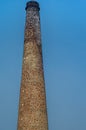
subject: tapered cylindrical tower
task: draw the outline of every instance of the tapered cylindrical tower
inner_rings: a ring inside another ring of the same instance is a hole
[[[18,129],[16,130],[48,130],[47,112],[46,107],[46,97],[45,92],[44,75],[43,70],[42,53],[41,42],[40,23],[40,17],[39,13],[40,9],[38,2],[34,1],[29,1],[26,6],[26,22],[25,29],[24,48],[23,63],[22,72],[22,76],[20,94],[19,108],[18,123]]]

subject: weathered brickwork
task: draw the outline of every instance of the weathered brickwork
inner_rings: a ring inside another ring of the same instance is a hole
[[[41,41],[40,30],[40,22],[39,9],[39,5],[37,2],[33,2],[31,1],[27,3],[26,12],[26,24],[25,31],[24,48],[23,63],[22,72],[22,76],[20,94],[19,110],[18,123],[18,130],[48,130],[47,112],[46,107],[46,99],[45,90],[44,77],[42,59]]]

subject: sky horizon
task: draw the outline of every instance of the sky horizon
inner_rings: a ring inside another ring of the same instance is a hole
[[[86,130],[86,5],[86,0],[50,0],[44,1],[38,0],[40,7],[41,28],[42,42],[42,48],[44,68],[45,82],[46,87],[47,107],[48,114],[49,130]],[[18,111],[19,99],[20,85],[21,81],[22,63],[23,50],[24,40],[24,36],[25,20],[26,14],[25,10],[26,4],[29,0],[20,0],[22,1],[14,0],[1,0],[0,5],[0,63],[0,130],[16,130],[17,128]]]

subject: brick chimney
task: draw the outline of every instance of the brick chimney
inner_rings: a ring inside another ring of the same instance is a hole
[[[40,22],[40,13],[39,15],[40,8],[38,2],[34,1],[28,1],[26,7],[26,23],[25,28],[24,47],[23,61],[22,70],[22,76],[20,92],[19,108],[18,121],[18,126],[17,130],[48,130],[48,121],[47,117],[46,100],[45,86],[44,79],[43,65],[42,56],[42,45],[41,41]]]

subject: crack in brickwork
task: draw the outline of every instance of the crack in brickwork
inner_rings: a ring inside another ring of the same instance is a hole
[[[37,7],[31,7],[30,5],[30,9],[28,6],[26,13],[26,24],[25,31],[24,48],[23,63],[22,72],[22,76],[20,94],[19,110],[18,121],[18,129],[16,130],[48,130],[47,109],[46,111],[46,96],[45,92],[44,75],[43,69],[42,54],[41,40],[40,31],[40,22],[39,9],[38,11]]]

